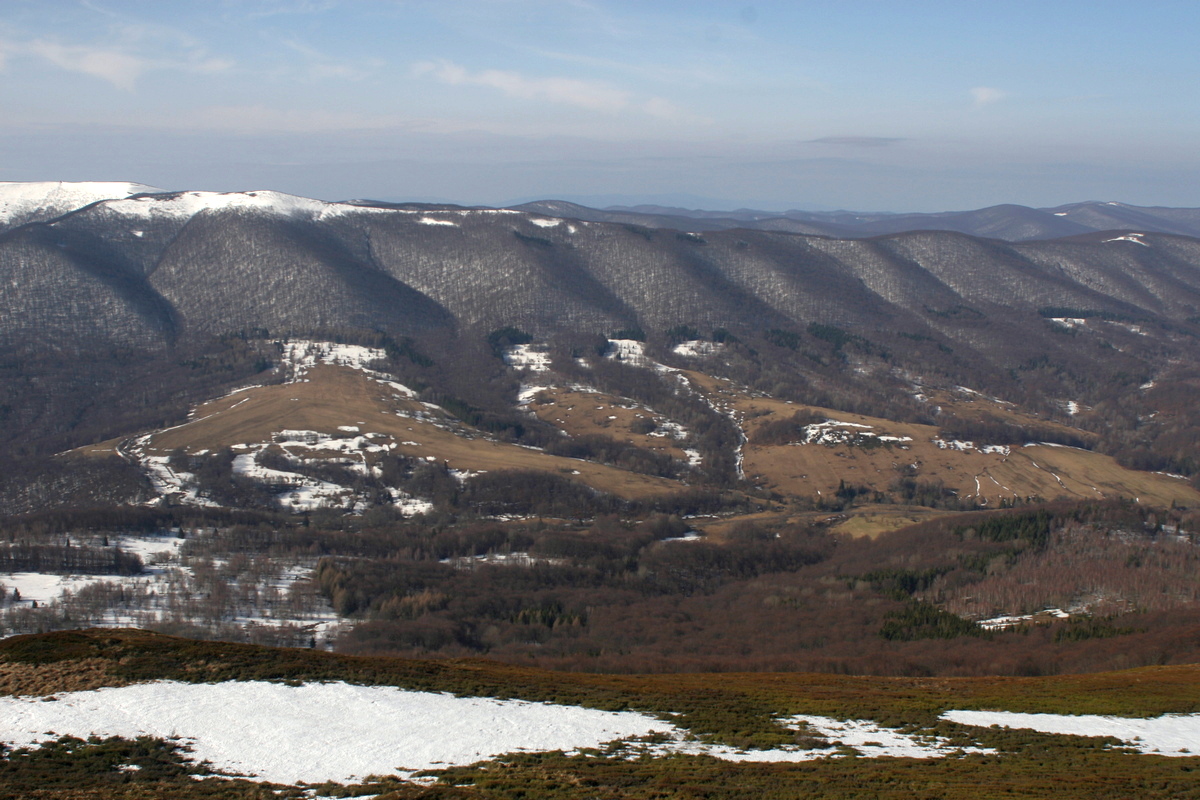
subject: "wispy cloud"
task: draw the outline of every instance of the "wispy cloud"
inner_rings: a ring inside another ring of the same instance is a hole
[[[198,74],[212,74],[230,69],[233,65],[232,60],[210,57],[196,50],[176,57],[149,56],[133,52],[129,47],[88,44],[70,44],[59,41],[39,38],[24,42],[0,41],[0,66],[4,61],[22,57],[42,60],[66,71],[85,75],[105,81],[120,89],[132,91],[139,78],[148,72],[159,70],[175,70]]]
[[[279,16],[317,14],[326,12],[335,8],[337,4],[332,0],[279,0],[275,2],[268,2],[260,3],[247,11],[247,17],[251,19],[259,19]]]
[[[982,107],[993,104],[1007,97],[1008,93],[1000,89],[989,87],[975,87],[970,90],[970,94],[972,98],[975,107]]]
[[[451,85],[475,85],[496,89],[509,96],[530,100],[540,100],[571,105],[591,110],[613,113],[627,108],[631,102],[631,94],[602,82],[559,77],[541,78],[530,78],[513,71],[489,70],[472,72],[457,64],[447,61],[419,62],[412,68],[416,75],[429,75],[442,82]]]
[[[316,79],[335,79],[358,80],[364,79],[383,66],[383,61],[371,60],[356,64],[336,59],[297,39],[282,39],[281,44],[306,58],[306,71],[309,77]]]
[[[855,147],[883,147],[905,141],[903,138],[887,137],[855,136],[829,136],[811,140],[807,143]]]
[[[79,73],[104,80],[121,89],[132,90],[136,81],[150,66],[145,59],[117,50],[84,45],[69,45],[43,40],[36,40],[10,49],[14,52],[39,57],[64,70]]]

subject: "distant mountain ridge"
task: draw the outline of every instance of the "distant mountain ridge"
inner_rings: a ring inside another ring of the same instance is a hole
[[[921,230],[942,230],[1016,242],[1059,238],[1095,231],[1122,230],[1200,236],[1200,209],[1186,208],[1141,207],[1115,202],[1090,201],[1042,209],[1010,204],[1003,204],[970,211],[917,213],[853,212],[849,211],[817,212],[794,210],[775,212],[748,209],[726,212],[648,205],[610,207],[600,210],[554,200],[526,203],[514,208],[553,216],[698,231],[740,228],[828,236],[836,238],[862,238]]]
[[[1017,316],[1048,308],[1084,309],[1127,318],[1191,319],[1200,314],[1200,240],[1131,228],[1102,236],[1073,218],[1119,222],[1142,221],[1150,212],[1126,206],[1085,204],[1050,213],[1010,206],[969,213],[973,226],[993,234],[985,238],[950,230],[907,231],[848,239],[747,228],[689,232],[669,229],[661,216],[591,210],[557,202],[503,210],[415,204],[330,203],[274,192],[143,192],[138,184],[0,186],[23,200],[15,214],[27,221],[0,233],[0,343],[114,343],[154,347],[184,336],[262,328],[284,332],[351,327],[409,336],[516,326],[542,337],[561,332],[593,333],[623,329],[664,330],[679,325],[736,330],[799,329],[811,323],[952,339],[963,336],[963,316],[992,319],[991,333],[971,332],[973,346],[993,349]],[[1054,221],[1069,238],[1005,243],[999,233],[1036,229],[1042,216]],[[910,215],[879,215],[872,225],[894,228],[931,220]],[[36,218],[63,209],[63,199],[83,204],[49,219]],[[805,226],[811,224],[767,219],[758,226]],[[1187,229],[1189,216],[1179,209],[1173,227]],[[941,216],[947,227],[965,216]]]

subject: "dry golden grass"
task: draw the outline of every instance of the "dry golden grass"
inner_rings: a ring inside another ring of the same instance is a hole
[[[639,419],[652,419],[657,425],[670,420],[631,400],[600,392],[586,392],[554,386],[539,393],[527,407],[542,420],[564,431],[572,437],[599,434],[649,450],[665,453],[676,459],[685,460],[687,456],[672,437],[636,433],[631,429]]]
[[[1095,435],[1054,421],[1036,417],[1011,404],[989,398],[985,396],[962,391],[930,390],[927,395],[927,403],[940,407],[943,411],[967,420],[982,419],[999,420],[1023,427],[1034,427],[1057,431],[1085,439],[1094,439]]]
[[[1014,498],[1083,498],[1130,497],[1151,505],[1200,505],[1200,493],[1178,478],[1124,469],[1111,458],[1091,451],[1046,445],[1012,446],[1009,454],[941,449],[934,442],[938,428],[789,403],[749,394],[729,382],[695,371],[686,371],[690,383],[717,406],[736,412],[749,438],[761,426],[805,410],[843,422],[869,426],[873,434],[912,439],[871,448],[848,445],[745,445],[744,471],[763,487],[788,496],[826,498],[843,484],[885,492],[899,478],[907,476],[924,483],[939,482],[961,498],[976,499],[991,508]],[[374,443],[397,442],[396,452],[445,462],[453,469],[476,471],[524,469],[554,472],[623,498],[640,498],[680,490],[680,483],[591,462],[548,455],[542,452],[496,441],[351,369],[326,365],[313,368],[302,382],[252,388],[199,405],[190,422],[152,434],[148,450],[161,455],[180,447],[190,452],[268,441],[280,430],[310,430],[339,437],[338,426],[358,426],[362,432],[383,434]],[[687,458],[674,439],[632,432],[640,414],[661,424],[663,418],[629,400],[603,394],[554,387],[540,394],[529,410],[573,436],[601,434],[680,459]],[[1021,424],[1053,425],[986,398],[942,392],[935,398],[964,417],[983,412]],[[847,532],[869,536],[894,525],[886,519],[852,522]],[[115,440],[77,450],[84,455],[111,455],[122,442]]]
[[[946,513],[920,507],[892,506],[862,506],[850,510],[843,521],[833,525],[832,531],[856,537],[875,538],[884,533],[928,520]]]
[[[1200,505],[1200,493],[1182,480],[1161,474],[1133,471],[1120,466],[1110,457],[1090,451],[1048,445],[1012,446],[1009,454],[941,449],[932,441],[938,436],[937,427],[892,421],[824,408],[800,406],[771,398],[751,396],[731,384],[698,372],[687,372],[690,382],[715,402],[739,413],[743,430],[751,438],[758,427],[805,410],[839,421],[870,426],[871,433],[897,437],[908,437],[913,441],[870,448],[854,446],[794,445],[768,446],[746,444],[744,467],[747,476],[758,477],[765,487],[790,496],[826,496],[837,491],[841,482],[885,492],[894,480],[908,474],[922,482],[940,481],[961,498],[977,498],[994,508],[1004,499],[1038,497],[1046,499],[1128,497],[1153,505]],[[992,400],[946,396],[946,401],[957,403],[957,408],[986,407],[987,413],[1024,424],[1050,425]]]
[[[111,674],[112,661],[100,658],[86,658],[74,661],[61,661],[45,664],[25,664],[0,662],[0,695],[26,695],[30,696],[47,695],[59,692],[84,691],[107,686],[123,685],[129,682]]]

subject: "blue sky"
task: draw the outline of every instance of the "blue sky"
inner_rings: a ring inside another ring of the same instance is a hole
[[[1008,202],[1042,206],[1096,198],[1149,205],[1200,206],[1200,65],[1193,39],[1200,26],[1200,4],[1177,2],[955,2],[623,2],[600,0],[85,0],[0,0],[0,180],[129,180],[169,188],[240,189],[269,188],[328,199],[368,197],[498,204],[549,196],[594,203],[657,202],[720,208],[845,208],[894,211],[966,209]]]

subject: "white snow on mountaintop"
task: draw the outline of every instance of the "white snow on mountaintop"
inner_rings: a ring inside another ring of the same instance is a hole
[[[126,198],[133,194],[163,191],[154,187],[134,183],[114,182],[0,182],[0,223],[51,218],[99,201]]]
[[[951,747],[936,737],[905,734],[870,721],[841,721],[813,715],[782,720],[829,739],[829,747],[805,750],[794,747],[750,751],[688,739],[684,731],[664,721],[636,712],[609,712],[572,706],[411,691],[383,686],[360,686],[337,682],[294,686],[263,682],[192,684],[164,681],[123,687],[58,694],[54,703],[39,697],[0,697],[0,740],[20,748],[65,736],[179,737],[191,748],[190,759],[210,762],[213,769],[280,783],[352,782],[373,775],[395,774],[407,779],[420,770],[466,765],[515,752],[575,751],[620,741],[626,755],[688,753],[741,762],[798,762],[846,755],[834,746],[838,742],[864,756],[934,758],[987,750]],[[668,737],[652,744],[635,740],[656,734]]]
[[[1169,714],[1149,719],[1091,715],[1069,715],[960,710],[945,712],[940,718],[965,725],[988,727],[995,725],[1015,729],[1032,729],[1040,732],[1095,737],[1112,736],[1143,753],[1151,753],[1167,756],[1193,756],[1200,752],[1200,714]]]
[[[360,207],[337,203],[333,203],[265,190],[228,193],[193,191],[108,201],[105,206],[115,213],[147,219],[186,219],[204,210],[217,209],[251,209],[273,213],[283,216],[320,218],[358,211]]]

